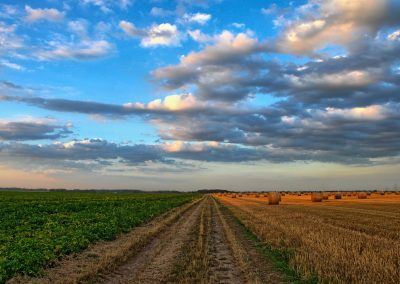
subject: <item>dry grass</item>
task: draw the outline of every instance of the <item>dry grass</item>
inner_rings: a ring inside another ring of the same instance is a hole
[[[322,280],[337,283],[398,283],[400,276],[400,196],[395,194],[373,194],[367,199],[359,199],[350,192],[350,196],[340,200],[325,200],[321,203],[312,203],[309,196],[283,196],[281,206],[265,206],[268,201],[264,198],[245,198],[238,200],[221,198],[222,202],[252,231],[263,241],[277,248],[291,252],[290,264],[304,276],[317,275]]]

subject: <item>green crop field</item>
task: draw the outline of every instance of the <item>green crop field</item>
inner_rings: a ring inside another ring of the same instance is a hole
[[[51,192],[14,192],[0,191],[0,283],[4,283],[8,279],[17,274],[39,275],[47,265],[67,254],[78,252],[88,247],[89,244],[100,240],[112,240],[118,233],[127,232],[137,225],[144,223],[174,207],[179,206],[194,199],[196,194],[141,194],[125,193]]]

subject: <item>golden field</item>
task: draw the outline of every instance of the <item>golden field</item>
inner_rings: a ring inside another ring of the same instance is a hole
[[[230,195],[215,195],[215,197],[232,211],[236,217],[264,243],[289,254],[289,264],[305,277],[317,276],[320,282],[347,283],[397,283],[400,279],[400,196],[390,192],[384,195],[373,193],[365,199],[359,199],[351,193],[336,201],[332,195],[322,202],[312,202],[309,194],[299,196],[295,194],[282,196],[280,205],[268,205],[268,198],[261,194],[257,197],[253,194],[243,194],[234,198]]]

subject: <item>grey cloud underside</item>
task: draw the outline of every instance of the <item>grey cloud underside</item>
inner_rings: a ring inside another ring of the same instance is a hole
[[[23,103],[29,105],[49,110],[61,112],[77,113],[93,115],[100,115],[112,117],[119,117],[140,116],[154,118],[160,116],[173,118],[177,115],[193,115],[200,112],[204,114],[211,114],[220,112],[219,108],[207,107],[196,107],[177,111],[160,108],[144,108],[136,106],[129,106],[86,101],[62,99],[52,99],[37,97],[32,97],[9,95],[0,95],[0,101],[6,101]],[[226,111],[227,114],[232,113],[247,113],[251,112],[250,110],[240,109],[231,109]]]
[[[28,162],[24,166],[29,167],[33,165],[44,166],[48,166],[51,168],[73,168],[98,169],[104,167],[113,165],[115,160],[119,160],[122,163],[128,165],[136,165],[141,164],[147,161],[155,161],[167,163],[169,162],[163,157],[162,152],[157,146],[145,145],[129,145],[131,146],[121,145],[100,139],[90,139],[81,141],[72,141],[68,146],[60,143],[40,145],[25,144],[16,142],[6,143],[0,143],[0,156],[4,158],[8,158],[10,163],[13,162],[23,165],[23,161]]]
[[[206,147],[202,151],[192,150],[185,150],[178,152],[168,152],[158,145],[121,145],[98,139],[91,139],[84,142],[78,140],[74,145],[67,147],[62,144],[34,145],[15,142],[11,143],[0,143],[0,156],[3,160],[7,160],[9,165],[15,164],[22,168],[32,170],[49,169],[56,170],[78,170],[95,171],[104,169],[118,171],[128,171],[131,166],[146,172],[146,162],[154,162],[162,166],[169,172],[183,172],[203,169],[194,163],[194,161],[205,162],[254,162],[264,160],[276,163],[297,161],[332,161],[328,153],[302,153],[291,151],[284,152],[263,148],[245,148],[233,145],[226,145],[218,148]],[[365,159],[357,157],[342,157],[336,159],[335,162],[351,164],[364,164],[369,162]],[[181,160],[189,160],[191,163],[182,163]],[[120,167],[115,168],[116,162]]]
[[[63,126],[42,123],[30,122],[6,122],[4,123],[0,122],[0,140],[12,140],[16,141],[29,140],[51,140],[63,138],[73,133],[67,127]]]

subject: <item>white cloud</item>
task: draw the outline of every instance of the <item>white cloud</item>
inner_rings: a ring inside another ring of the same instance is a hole
[[[47,9],[36,9],[29,7],[31,6],[25,5],[25,10],[27,14],[25,18],[27,21],[32,22],[43,20],[52,21],[59,21],[63,19],[65,15],[65,13],[53,8]]]
[[[148,32],[147,36],[143,38],[141,44],[145,47],[157,46],[161,45],[170,46],[176,46],[180,44],[180,36],[176,26],[168,23],[164,23],[157,26],[152,26]]]
[[[234,22],[233,24],[232,22],[232,26],[236,28],[241,29],[245,27],[245,24],[241,23]]]
[[[279,24],[285,26],[283,34],[278,42],[278,47],[281,51],[290,53],[303,54],[314,52],[330,45],[340,45],[348,49],[355,49],[359,47],[359,41],[363,40],[366,36],[375,36],[378,30],[384,26],[399,23],[400,6],[392,3],[397,2],[393,0],[310,0],[307,4],[300,6],[295,12],[297,17],[290,19],[285,19],[279,18]]]
[[[117,8],[125,10],[126,9],[130,6],[132,5],[132,0],[80,0],[83,5],[92,5],[99,8],[103,13],[109,13],[113,12],[112,8],[116,7]]]
[[[202,51],[197,53],[192,53],[182,58],[182,64],[197,64],[203,62],[207,62],[215,60],[219,58],[223,58],[227,56],[238,56],[241,54],[246,54],[253,50],[257,47],[257,41],[246,34],[242,33],[235,35],[228,31],[223,31],[222,33],[214,38],[217,44],[213,46],[209,46]]]
[[[398,30],[388,35],[387,39],[388,37],[388,39],[394,41],[392,40],[400,39],[400,30]]]
[[[194,14],[184,14],[183,19],[185,21],[191,23],[197,23],[201,25],[203,25],[207,23],[211,18],[211,16],[210,14],[200,13],[196,13]]]
[[[106,0],[82,0],[82,3],[86,5],[90,4],[95,6],[99,7],[101,11],[105,13],[109,13],[113,11],[109,8],[109,6]]]
[[[177,140],[176,141],[164,143],[162,147],[165,151],[170,153],[189,152],[202,152],[207,150],[211,148],[212,149],[222,148],[223,146],[221,143],[213,141],[207,142],[188,142]]]
[[[141,38],[141,44],[143,47],[166,46],[176,46],[180,44],[181,37],[179,32],[176,26],[168,23],[163,23],[158,25],[154,25],[146,29],[141,29],[137,28],[134,24],[127,21],[121,21],[119,24],[120,28],[124,30],[124,32],[133,37]]]
[[[140,109],[157,110],[161,110],[176,111],[202,107],[205,106],[203,102],[199,102],[194,95],[190,94],[179,94],[175,95],[171,95],[167,96],[163,99],[158,99],[151,101],[147,104],[141,103],[128,103],[124,104],[124,108],[129,109]]]

